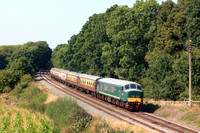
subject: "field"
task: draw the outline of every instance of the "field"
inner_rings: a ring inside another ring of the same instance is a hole
[[[7,105],[2,101],[0,101],[0,122],[1,120],[0,128],[0,132],[6,133],[9,132],[23,133],[24,132],[28,133],[43,132],[56,132],[56,129],[54,129],[55,126],[51,120],[46,116],[45,115],[38,112],[32,112],[28,110],[11,105]]]

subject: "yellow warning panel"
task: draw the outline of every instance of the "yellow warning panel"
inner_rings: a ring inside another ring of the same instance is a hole
[[[128,98],[128,102],[141,102],[141,98]]]

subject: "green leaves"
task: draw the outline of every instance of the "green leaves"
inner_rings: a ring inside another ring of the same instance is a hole
[[[28,79],[26,80],[30,80],[34,75],[37,70],[42,68],[46,68],[48,67],[51,56],[51,50],[46,42],[40,41],[38,42],[29,42],[23,45],[9,46],[1,46],[0,49],[0,69],[4,69],[7,68],[7,70],[0,70],[0,93],[5,92],[7,92],[14,88],[14,87],[23,75],[28,74],[32,75],[30,76],[32,77],[27,77]]]
[[[189,40],[191,40],[196,43],[196,46],[200,47],[200,1],[198,0],[191,0],[193,1],[188,1],[187,4],[186,12],[187,16],[186,19],[187,21],[186,26],[186,30],[188,37]]]
[[[15,61],[13,60],[18,59],[22,57],[26,57],[36,71],[39,69],[44,68],[45,68],[45,67],[49,61],[51,57],[51,50],[46,42],[40,41],[36,42],[29,42],[25,44],[20,48],[14,52],[11,58],[11,61]]]
[[[200,36],[199,17],[199,0],[190,1],[184,0],[179,0],[177,4],[169,0],[160,5],[154,0],[149,0],[145,1],[141,0],[137,0],[133,7],[121,6],[115,5],[111,7],[104,13],[92,15],[83,27],[79,34],[72,36],[68,43],[69,44],[60,45],[53,51],[52,58],[53,65],[56,67],[78,72],[85,73],[107,77],[114,77],[138,82],[143,84],[145,96],[150,98],[172,100],[187,100],[188,78],[188,60],[187,45],[188,39],[192,39],[198,47]],[[192,56],[193,68],[192,78],[193,76],[194,98],[196,99],[200,98],[199,85],[200,66],[199,62],[199,48],[196,48]]]

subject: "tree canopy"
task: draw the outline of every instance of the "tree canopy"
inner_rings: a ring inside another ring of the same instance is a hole
[[[141,83],[144,88],[145,97],[157,99],[174,100],[187,100],[188,96],[188,51],[188,40],[192,40],[195,46],[192,51],[192,76],[193,80],[192,80],[194,99],[200,100],[200,81],[199,54],[200,50],[199,46],[200,38],[200,22],[200,4],[199,0],[179,0],[177,4],[169,0],[168,0],[159,5],[155,0],[149,0],[145,1],[141,0],[137,0],[133,7],[122,6],[114,5],[108,9],[103,13],[92,15],[89,19],[83,26],[79,34],[72,36],[67,44],[58,45],[54,50],[51,59],[54,67],[56,67],[78,72],[86,73],[106,77],[112,77],[135,81]]]
[[[0,46],[0,93],[4,92],[5,88],[8,87],[12,89],[13,89],[23,75],[28,74],[29,74],[33,77],[38,70],[43,68],[47,68],[50,63],[51,53],[52,52],[47,43],[42,41],[38,41],[40,42],[29,42],[23,45],[4,46]]]

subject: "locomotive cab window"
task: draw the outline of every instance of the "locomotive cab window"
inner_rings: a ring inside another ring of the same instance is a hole
[[[136,85],[134,84],[130,84],[130,88],[132,89],[136,89]]]
[[[137,85],[137,89],[139,90],[142,90],[141,86]]]
[[[125,85],[125,90],[129,89],[129,85]]]

